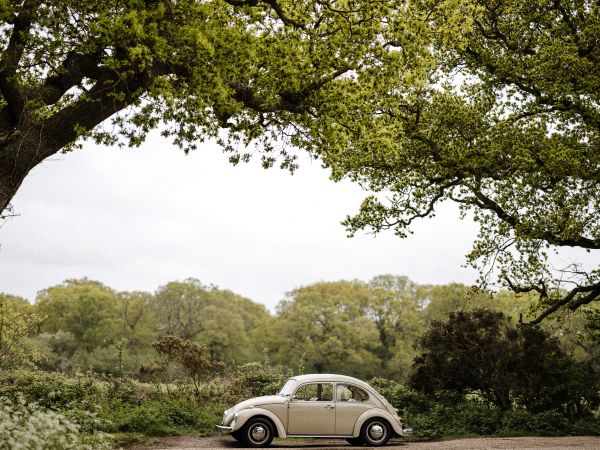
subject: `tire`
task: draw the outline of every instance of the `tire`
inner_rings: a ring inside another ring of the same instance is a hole
[[[241,440],[250,447],[255,448],[265,447],[269,446],[273,439],[274,435],[274,429],[273,425],[269,419],[262,417],[257,417],[248,420],[241,430]]]
[[[239,442],[243,442],[241,431],[242,430],[237,430],[233,432],[232,431],[231,435],[235,440]]]
[[[390,426],[386,420],[378,418],[374,418],[367,421],[363,426],[361,430],[361,440],[368,446],[375,447],[385,445],[391,437]]]
[[[355,438],[347,438],[346,440],[350,445],[355,446],[362,446],[363,444],[363,442],[361,438],[359,437]]]

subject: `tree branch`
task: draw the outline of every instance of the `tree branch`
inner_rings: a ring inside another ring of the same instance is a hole
[[[600,240],[591,239],[584,236],[579,236],[571,238],[562,238],[549,231],[545,231],[537,236],[529,236],[532,238],[542,239],[552,245],[561,246],[579,247],[587,249],[600,249]],[[468,186],[478,200],[477,205],[482,208],[493,212],[502,220],[508,223],[512,228],[516,228],[520,223],[516,216],[510,214],[506,211],[496,202],[484,194],[480,190],[473,186]]]
[[[30,94],[30,99],[40,99],[47,105],[55,104],[68,90],[82,82],[84,78],[96,80],[107,80],[115,73],[106,67],[99,66],[100,60],[100,55],[82,54],[74,52],[70,52],[65,59],[55,75],[48,76],[43,84],[36,90]]]
[[[97,81],[89,91],[75,102],[67,106],[53,115],[50,119],[43,123],[42,132],[42,140],[48,143],[47,147],[40,153],[41,160],[55,153],[78,137],[78,129],[90,130],[114,114],[134,103],[142,93],[145,87],[150,86],[153,73],[140,73],[126,79],[113,79]]]
[[[22,118],[26,103],[26,98],[16,79],[17,70],[25,48],[28,38],[29,31],[31,27],[36,9],[39,1],[34,0],[28,1],[26,0],[23,4],[20,12],[15,19],[10,39],[6,49],[3,53],[3,57],[0,63],[0,91],[7,104],[11,117],[12,125],[16,125]]]
[[[573,289],[564,297],[547,308],[533,320],[527,323],[533,325],[538,324],[548,316],[556,311],[560,308],[565,305],[572,310],[576,310],[579,306],[590,303],[600,296],[600,282],[587,286],[581,286]],[[587,291],[588,294],[579,298],[571,304],[570,302],[579,294],[586,293]]]
[[[305,28],[303,24],[287,16],[277,1],[278,0],[223,0],[227,3],[233,6],[239,6],[237,7],[245,6],[254,7],[258,6],[261,2],[270,6],[277,16],[285,25],[289,25],[301,29]]]

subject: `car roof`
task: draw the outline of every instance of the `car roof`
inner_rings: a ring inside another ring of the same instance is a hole
[[[299,384],[310,382],[342,382],[351,383],[360,387],[372,394],[377,398],[385,405],[387,404],[387,400],[375,389],[365,382],[356,378],[344,375],[336,374],[305,374],[291,377],[290,379],[295,381]]]
[[[297,380],[297,381],[302,383],[307,382],[320,381],[343,382],[353,383],[362,386],[368,387],[367,383],[364,382],[356,378],[344,375],[336,374],[305,374],[291,377],[291,379]]]

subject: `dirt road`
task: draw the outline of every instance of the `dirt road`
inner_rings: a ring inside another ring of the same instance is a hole
[[[443,449],[456,450],[511,449],[541,449],[546,450],[573,449],[600,450],[600,437],[527,437],[505,438],[483,438],[463,439],[429,442],[415,442],[393,441],[380,449],[413,450],[439,450]],[[230,437],[219,436],[206,438],[186,437],[180,437],[162,438],[148,444],[128,447],[128,450],[188,450],[212,448],[219,449],[224,448],[239,449],[246,448]],[[276,439],[270,448],[298,449],[333,450],[359,448],[367,447],[353,447],[341,440],[280,440]]]

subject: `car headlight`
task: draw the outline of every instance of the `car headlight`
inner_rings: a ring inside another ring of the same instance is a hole
[[[234,416],[233,411],[233,409],[229,409],[225,411],[223,415],[222,425],[227,426],[234,420],[236,420],[232,417]]]

